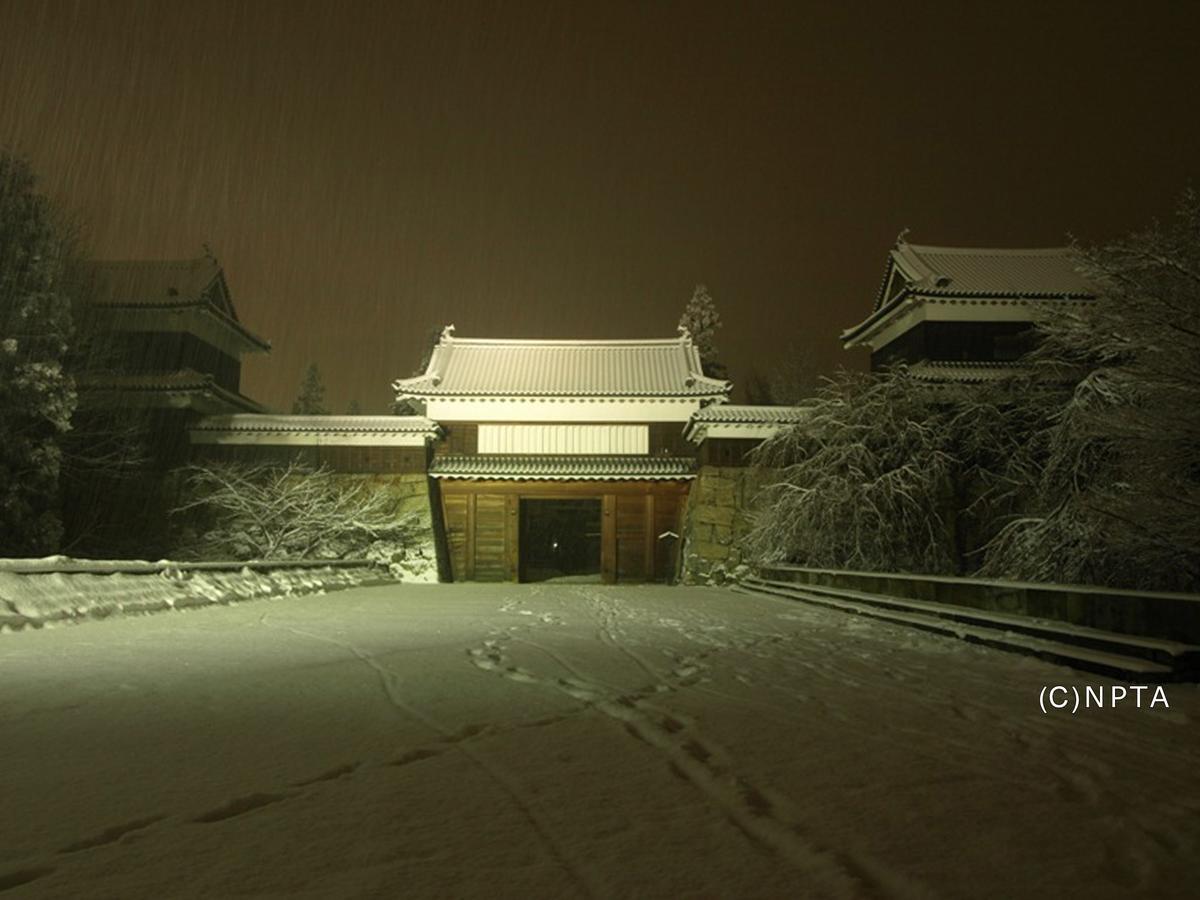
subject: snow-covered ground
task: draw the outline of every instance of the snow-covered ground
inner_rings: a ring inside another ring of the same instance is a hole
[[[1115,683],[1021,657],[798,604],[709,588],[566,585],[390,585],[6,635],[0,641],[0,891],[12,898],[365,897],[1068,897],[1193,897],[1200,870],[1200,696],[1194,685],[1167,685],[1168,706],[1141,704],[1042,715],[1038,693],[1050,685],[1112,687]]]

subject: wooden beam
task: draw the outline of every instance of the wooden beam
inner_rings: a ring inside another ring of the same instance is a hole
[[[467,518],[465,548],[465,580],[472,582],[475,578],[475,551],[476,511],[476,493],[472,492],[468,495]]]
[[[655,575],[655,555],[656,545],[655,522],[655,493],[648,493],[645,498],[644,528],[645,532],[644,543],[644,554],[645,558],[644,577],[645,582],[653,582]]]
[[[616,582],[617,564],[616,556],[617,550],[616,494],[605,494],[602,499],[601,548],[601,566],[602,582],[611,584]]]
[[[506,517],[505,522],[505,545],[507,576],[508,581],[515,582],[519,581],[519,507],[520,499],[518,495],[511,494],[505,496]]]

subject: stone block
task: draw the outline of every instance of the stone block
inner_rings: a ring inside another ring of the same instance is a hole
[[[729,555],[731,548],[726,544],[715,543],[707,541],[697,541],[695,544],[695,552],[697,556],[707,560],[725,560]]]
[[[696,510],[696,522],[701,523],[729,526],[733,524],[735,517],[735,511],[733,507],[704,506]]]
[[[737,498],[735,486],[732,482],[723,482],[714,485],[710,492],[705,496],[706,505],[710,505],[728,507],[733,507],[737,505]]]
[[[402,514],[408,514],[414,512],[421,513],[425,519],[430,519],[430,512],[428,500],[424,497],[418,496],[410,496],[399,500],[399,512]]]
[[[713,541],[723,544],[731,544],[733,541],[733,530],[731,526],[721,525],[714,525],[712,528],[712,537]]]

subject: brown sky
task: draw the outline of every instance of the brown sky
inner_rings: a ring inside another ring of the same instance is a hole
[[[1175,197],[1200,169],[1195,3],[630,3],[547,3],[55,2],[0,0],[0,143],[28,155],[49,191],[88,220],[94,255],[111,258],[196,257],[207,240],[225,268],[242,320],[276,347],[246,369],[245,392],[273,406],[288,407],[310,360],[322,366],[335,412],[356,397],[368,412],[386,410],[391,379],[412,373],[429,328],[453,321],[462,336],[641,337],[670,335],[695,282],[707,282],[727,323],[718,340],[736,382],[798,353],[823,370],[862,362],[839,348],[837,333],[866,315],[894,237],[906,226],[913,242],[1031,246],[1104,239],[1169,213]]]

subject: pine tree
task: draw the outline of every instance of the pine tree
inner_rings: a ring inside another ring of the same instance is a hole
[[[300,415],[328,415],[329,411],[324,404],[325,387],[317,363],[311,363],[307,369],[301,385],[300,392],[292,407],[292,413]]]
[[[64,243],[56,232],[49,202],[37,192],[35,176],[26,161],[0,152],[0,546],[6,554],[41,554],[56,550],[62,532],[58,503],[62,436],[68,431],[75,404],[74,382],[64,371],[63,362],[71,335],[71,305],[62,281]]]
[[[726,368],[718,359],[718,353],[715,342],[715,331],[723,326],[715,303],[704,284],[697,284],[692,297],[679,320],[679,327],[687,330],[698,349],[704,374],[711,377],[725,378]]]

